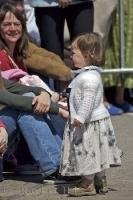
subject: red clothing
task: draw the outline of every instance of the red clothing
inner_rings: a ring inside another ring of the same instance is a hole
[[[5,124],[4,126],[3,122],[0,121],[0,127],[4,127],[5,129]]]
[[[0,51],[0,70],[2,71],[6,71],[7,70],[16,68],[13,64],[8,55],[6,52],[7,51],[1,50]],[[22,70],[27,72],[27,70],[23,63],[21,62],[16,62],[14,59],[15,64],[19,67],[18,68],[22,69]]]

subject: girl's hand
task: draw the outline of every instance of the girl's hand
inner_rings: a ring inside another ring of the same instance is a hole
[[[79,121],[80,120],[74,119],[74,120],[72,126],[73,127],[82,128],[80,127],[84,124]]]
[[[59,109],[59,113],[62,117],[67,119],[69,116],[69,112],[67,110],[60,108]]]
[[[3,155],[7,149],[8,139],[8,135],[6,129],[4,127],[0,127],[0,155],[3,156]]]
[[[47,92],[43,91],[45,92],[40,92],[42,93],[38,96],[35,96],[33,100],[32,105],[34,105],[34,112],[38,114],[42,114],[48,112],[49,110],[51,101],[50,96]]]
[[[59,101],[58,103],[61,108],[66,110],[67,112],[68,110],[68,106],[67,102],[65,102]]]
[[[67,97],[62,96],[62,94],[60,94],[59,99],[60,102],[67,102]]]

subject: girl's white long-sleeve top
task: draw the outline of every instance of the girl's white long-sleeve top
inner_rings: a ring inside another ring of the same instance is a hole
[[[95,66],[87,66],[77,71],[74,71],[79,74],[72,81],[69,86],[71,89],[69,100],[70,113],[71,121],[72,123],[74,118],[78,120],[83,123],[89,123],[90,121],[94,121],[102,119],[110,116],[108,112],[103,103],[103,86],[100,72],[100,68]]]

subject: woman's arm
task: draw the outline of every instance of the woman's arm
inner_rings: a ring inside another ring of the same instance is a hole
[[[31,111],[29,112],[36,110],[35,112],[39,114],[41,114],[45,112],[49,112],[54,114],[58,114],[59,112],[59,107],[58,103],[52,102],[51,101],[48,109],[48,104],[47,100],[48,96],[43,98],[43,101],[40,101],[40,97],[42,94],[34,98],[37,98],[35,102],[33,97],[28,96],[24,96],[11,93],[6,90],[2,90],[1,92],[0,90],[0,105],[0,109],[3,108],[3,104],[5,108],[5,106],[7,106],[23,111]],[[41,108],[41,112],[39,112],[40,110]],[[44,110],[42,113],[43,108]],[[38,99],[39,97],[39,101]],[[47,109],[45,109],[46,107]],[[42,100],[42,97],[41,98]],[[50,97],[49,98],[50,100]]]
[[[39,87],[35,87],[23,85],[17,82],[13,82],[9,80],[7,80],[3,78],[5,89],[12,93],[22,95],[22,94],[31,92],[35,94],[35,95],[39,95],[42,91],[46,91],[44,89]]]
[[[25,66],[26,64],[27,69],[32,71],[37,72],[43,75],[47,76],[64,81],[72,80],[71,79],[71,69],[65,65],[65,64],[58,55],[57,55],[52,52],[46,50],[46,49],[39,47],[36,45],[30,42],[29,41],[28,47],[29,45],[28,52],[28,57],[24,60]]]
[[[44,89],[36,87],[27,86],[12,82],[4,79],[5,90],[0,90],[0,103],[10,107],[24,111],[34,111],[40,114],[44,113],[45,112],[50,112],[54,114],[58,114],[59,110],[59,105],[56,103],[50,101],[50,96]],[[22,94],[29,93],[31,92],[34,93],[36,96],[34,98],[29,96],[22,96]]]
[[[0,93],[0,104],[3,104],[1,105],[0,106],[1,107],[3,107],[3,105],[11,107],[19,110],[26,111],[32,111],[33,109],[32,103],[33,99],[33,97],[29,97],[15,94],[12,93],[7,91],[8,90],[1,90]]]

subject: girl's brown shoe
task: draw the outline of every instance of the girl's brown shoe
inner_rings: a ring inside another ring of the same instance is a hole
[[[71,196],[75,197],[86,196],[91,196],[96,195],[96,193],[95,188],[93,183],[88,183],[87,181],[89,180],[82,179],[80,183],[79,183],[75,186],[72,187],[68,189],[68,195]]]

